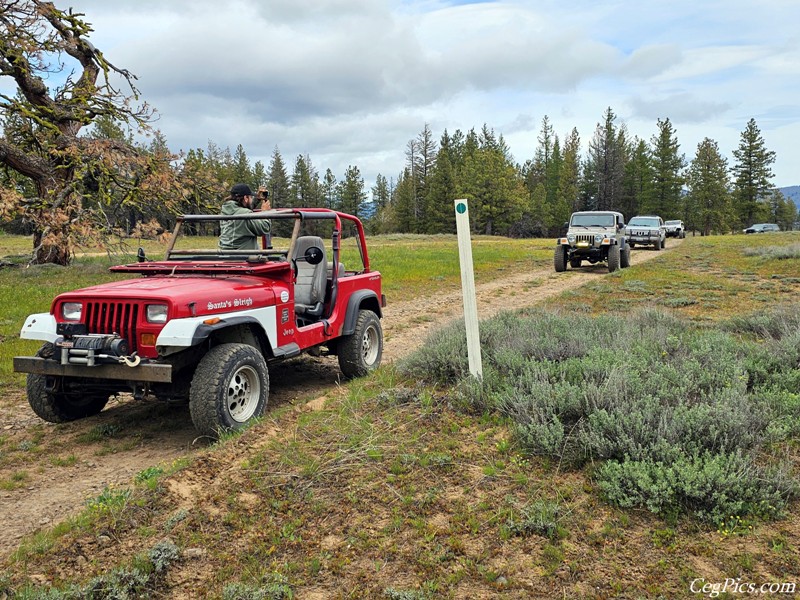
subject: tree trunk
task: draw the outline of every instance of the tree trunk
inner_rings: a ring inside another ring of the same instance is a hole
[[[62,190],[68,185],[67,181],[54,177],[50,177],[51,185],[40,181],[36,182],[37,191],[44,207],[39,210],[33,220],[35,225],[33,240],[33,264],[54,264],[65,266],[71,262],[72,256],[72,249],[70,231],[76,216],[75,208],[69,198],[62,200],[59,206],[55,207],[53,199],[57,198]]]
[[[40,230],[36,230],[33,236],[33,243],[34,253],[33,264],[55,264],[63,266],[67,266],[71,260],[71,253],[65,245],[59,245],[58,243],[42,242],[44,233]]]

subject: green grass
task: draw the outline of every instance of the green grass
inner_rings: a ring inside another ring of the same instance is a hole
[[[676,311],[697,323],[708,323],[746,312],[762,310],[780,299],[796,296],[800,291],[800,254],[795,250],[800,242],[800,232],[783,232],[775,235],[757,237],[740,235],[697,237],[688,237],[677,247],[633,268],[620,270],[607,277],[602,277],[579,289],[551,299],[548,304],[571,310],[596,314],[627,312],[636,307],[646,306],[661,307]],[[634,250],[634,254],[650,250]]]
[[[433,287],[438,290],[457,289],[461,284],[457,240],[455,236],[392,235],[369,238],[369,247],[371,267],[381,272],[384,290],[390,302],[394,298],[410,299],[430,292]],[[554,242],[550,239],[520,240],[475,235],[472,240],[472,251],[476,282],[490,281],[507,275],[540,268],[551,265]],[[346,265],[350,257],[345,255],[343,259]]]

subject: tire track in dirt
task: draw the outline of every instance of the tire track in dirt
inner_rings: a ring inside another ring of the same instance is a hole
[[[29,478],[17,489],[0,491],[0,557],[13,552],[22,537],[75,515],[84,507],[87,499],[98,495],[106,486],[129,486],[136,474],[149,467],[192,456],[207,448],[209,441],[198,437],[189,417],[188,408],[126,398],[114,401],[97,417],[60,425],[45,423],[31,414],[24,389],[0,398],[0,434],[5,435],[5,448],[16,447],[42,430],[46,445],[44,451],[32,454],[24,466]],[[568,290],[573,290],[607,273],[606,265],[597,265],[555,274],[552,267],[524,271],[476,286],[479,319],[486,319],[502,311],[532,306]],[[406,356],[422,345],[431,330],[463,316],[461,289],[455,289],[410,300],[391,298],[384,312],[383,325],[385,337],[384,362],[393,362]],[[324,397],[333,393],[342,382],[336,357],[305,356],[270,365],[270,407],[302,403],[298,408],[315,409],[322,406]],[[78,440],[100,427],[118,428],[131,439],[129,443],[117,451],[106,453],[103,449]],[[632,266],[662,256],[661,251],[635,250],[630,258]],[[53,465],[53,455],[63,456],[71,452],[76,455],[74,464],[63,466]],[[18,467],[0,465],[0,480],[8,479]],[[673,248],[683,240],[669,239],[667,248]]]

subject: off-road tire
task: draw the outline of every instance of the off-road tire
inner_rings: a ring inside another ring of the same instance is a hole
[[[654,244],[654,248],[656,251],[660,251],[662,248],[662,243],[660,239]]]
[[[620,268],[620,247],[616,245],[609,247],[608,252],[608,256],[607,260],[609,273],[616,271]]]
[[[630,247],[626,245],[622,251],[621,249],[620,258],[620,268],[628,268],[630,265],[630,261],[631,251]]]
[[[554,268],[556,272],[562,272],[566,271],[567,259],[567,254],[566,247],[562,245],[558,245],[555,250],[554,257]]]
[[[259,350],[247,344],[237,343],[226,343],[213,347],[199,362],[190,386],[189,405],[192,422],[201,434],[216,438],[223,432],[239,429],[263,415],[268,402],[269,390],[269,376],[266,362]]]
[[[685,235],[685,231],[681,231],[678,237],[680,238],[678,239],[685,239],[686,233]]]
[[[582,263],[582,259],[580,258],[571,258],[569,261],[570,266],[573,268],[580,268]]]
[[[349,378],[360,377],[366,375],[380,366],[383,346],[383,335],[381,323],[377,315],[372,310],[359,310],[354,332],[350,335],[344,336],[337,342],[337,355],[340,368],[345,377]]]
[[[52,393],[47,391],[49,380],[62,379],[51,376],[31,373],[27,377],[26,388],[29,404],[36,415],[46,421],[53,423],[62,423],[76,420],[95,415],[101,412],[109,400],[109,394],[91,393],[88,387],[85,392],[64,392]],[[50,343],[45,343],[36,353],[37,357],[52,359],[54,355],[54,346]]]

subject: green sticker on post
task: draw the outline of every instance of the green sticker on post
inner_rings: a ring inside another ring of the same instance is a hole
[[[466,212],[467,208],[465,203],[461,202],[456,205],[456,210],[459,214],[463,214]]]

